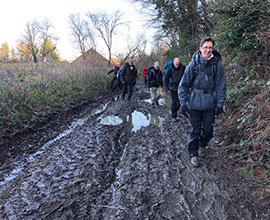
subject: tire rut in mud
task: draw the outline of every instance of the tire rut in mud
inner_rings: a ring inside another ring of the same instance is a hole
[[[104,100],[101,110],[84,116],[78,125],[64,135],[44,145],[35,153],[22,162],[19,170],[13,179],[5,181],[0,193],[0,219],[7,219],[148,219],[255,219],[255,213],[253,208],[230,184],[229,180],[218,165],[222,161],[210,147],[207,158],[201,160],[202,165],[195,169],[190,166],[186,147],[189,126],[187,118],[180,117],[178,122],[171,121],[169,115],[169,109],[164,105],[154,108],[145,99],[149,99],[149,93],[141,82],[137,82],[132,101],[128,102],[112,97]],[[102,124],[101,121],[108,116],[116,116],[119,122],[113,125]],[[139,121],[141,126],[135,130],[135,121]],[[140,114],[145,116],[142,118],[135,118]],[[143,123],[144,119],[148,123]]]

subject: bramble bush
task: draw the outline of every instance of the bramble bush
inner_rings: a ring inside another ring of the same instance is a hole
[[[227,151],[232,162],[237,165],[243,166],[248,170],[250,175],[257,169],[261,169],[262,173],[260,177],[263,184],[270,185],[270,175],[269,171],[270,165],[270,98],[270,69],[269,65],[270,53],[270,6],[269,1],[259,0],[249,0],[245,1],[239,0],[219,0],[215,2],[215,9],[213,10],[215,25],[213,33],[217,42],[218,49],[224,54],[223,61],[227,78],[227,97],[225,105],[225,111],[226,113],[218,130],[223,139],[223,146]],[[259,177],[254,176],[255,179]]]

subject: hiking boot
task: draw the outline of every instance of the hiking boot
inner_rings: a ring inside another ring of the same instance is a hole
[[[159,107],[159,103],[157,99],[155,103],[157,107],[158,105]]]
[[[206,148],[204,147],[200,147],[199,149],[199,153],[198,151],[200,157],[203,158],[207,157],[206,156]]]
[[[151,104],[153,108],[155,108],[155,104],[153,103]]]
[[[191,163],[193,167],[198,167],[199,166],[198,157],[197,156],[193,156],[192,158],[191,156]]]

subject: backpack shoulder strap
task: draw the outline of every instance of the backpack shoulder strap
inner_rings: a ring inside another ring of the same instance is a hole
[[[199,74],[200,70],[200,62],[197,62],[194,58],[194,74],[192,80],[192,86],[193,84],[193,83],[198,74]]]

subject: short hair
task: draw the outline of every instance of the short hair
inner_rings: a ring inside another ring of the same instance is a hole
[[[200,47],[202,47],[205,42],[210,41],[212,42],[214,48],[215,42],[215,40],[211,37],[205,37],[203,38],[202,38],[200,43]]]

